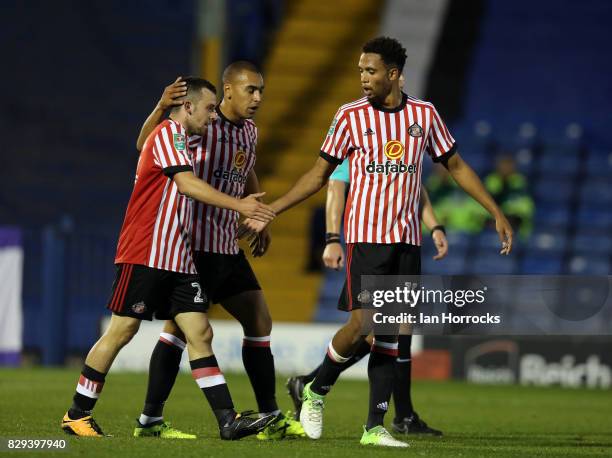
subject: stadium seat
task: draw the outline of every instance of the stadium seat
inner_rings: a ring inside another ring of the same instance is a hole
[[[558,175],[573,175],[577,173],[579,169],[579,165],[578,156],[573,154],[556,153],[551,151],[544,154],[539,158],[539,169],[541,174]]]
[[[569,201],[573,194],[573,181],[567,177],[552,177],[548,176],[540,179],[533,185],[533,187],[535,198],[537,203],[542,202],[546,202],[565,203]]]
[[[468,272],[476,274],[512,274],[516,273],[516,257],[512,256],[504,256],[500,255],[496,252],[491,253],[489,250],[481,250],[476,253],[473,260],[468,267]]]
[[[590,154],[588,158],[585,163],[586,172],[590,179],[603,178],[612,176],[612,152],[600,155],[594,154]]]
[[[536,203],[535,220],[537,225],[545,225],[548,227],[558,227],[563,228],[568,225],[570,218],[568,207],[566,205],[558,204],[544,204]]]
[[[571,257],[567,265],[567,270],[569,274],[596,275],[609,275],[611,271],[610,266],[610,257],[607,256],[589,253],[585,254],[578,254]]]
[[[466,273],[465,267],[466,263],[466,257],[462,254],[452,254],[450,250],[448,256],[442,260],[436,261],[429,256],[422,258],[422,272],[426,275],[457,275]]]
[[[579,221],[587,223],[591,226],[603,229],[612,228],[612,213],[608,207],[602,206],[592,206],[588,204],[581,206],[578,215]]]
[[[595,179],[589,180],[585,183],[583,185],[580,190],[580,199],[584,204],[585,206],[591,204],[594,206],[607,205],[612,205],[612,178],[605,179],[604,177],[600,179]]]
[[[499,250],[501,246],[499,235],[495,231],[488,230],[478,235],[476,239],[476,246],[481,250]]]
[[[514,154],[515,159],[518,170],[522,173],[526,175],[531,175],[535,170],[535,166],[536,162],[533,150],[529,148],[518,148]]]
[[[548,256],[548,257],[528,255],[521,261],[520,272],[523,274],[546,274],[550,275],[559,274],[562,272],[562,260],[561,256]]]
[[[472,243],[475,237],[468,234],[463,233],[454,231],[449,231],[446,235],[448,242],[450,250],[463,249],[467,249]]]
[[[571,248],[574,252],[593,253],[602,253],[612,254],[612,239],[609,235],[603,234],[589,234],[577,233],[572,240],[571,244]]]
[[[531,235],[527,244],[527,248],[530,250],[539,250],[544,252],[557,251],[561,251],[565,248],[566,242],[566,237],[564,233],[559,231],[539,231]]]

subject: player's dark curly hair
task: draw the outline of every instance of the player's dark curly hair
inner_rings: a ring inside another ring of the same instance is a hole
[[[397,67],[400,73],[403,71],[407,55],[405,49],[398,40],[389,37],[381,36],[370,40],[364,44],[362,51],[365,53],[375,53],[380,55],[384,63],[389,67]]]

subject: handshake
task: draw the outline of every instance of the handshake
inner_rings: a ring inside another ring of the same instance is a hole
[[[271,238],[266,226],[277,216],[272,208],[259,200],[265,193],[263,193],[251,194],[239,200],[237,211],[246,218],[238,227],[237,234],[238,239],[246,238],[249,242],[252,254],[256,258],[264,255],[270,244]]]

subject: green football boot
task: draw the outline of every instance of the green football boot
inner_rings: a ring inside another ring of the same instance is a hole
[[[156,422],[146,426],[141,425],[137,420],[137,424],[133,434],[134,437],[157,437],[165,439],[197,439],[196,435],[185,433],[172,427],[170,423],[164,421]]]

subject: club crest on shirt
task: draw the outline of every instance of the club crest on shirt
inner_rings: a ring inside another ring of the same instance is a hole
[[[394,140],[389,140],[385,145],[384,149],[384,153],[386,157],[392,160],[396,160],[402,157],[404,153],[404,145],[400,141]]]
[[[240,150],[238,150],[234,158],[234,167],[237,169],[241,169],[245,166],[246,160],[247,157],[245,152]]]
[[[184,151],[185,149],[185,145],[186,141],[184,135],[179,133],[175,133],[177,134],[173,134],[173,140],[174,146],[177,151]]]
[[[415,137],[422,137],[423,135],[423,130],[420,125],[416,124],[418,123],[414,123],[408,128],[408,132],[410,136]]]

